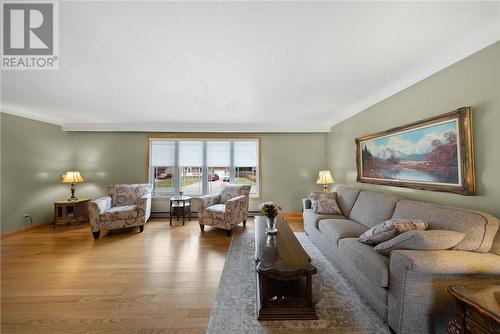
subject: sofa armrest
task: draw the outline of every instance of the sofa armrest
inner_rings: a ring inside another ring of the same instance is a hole
[[[152,197],[151,193],[149,193],[139,198],[137,207],[138,209],[138,216],[139,218],[144,217],[144,222],[145,224],[148,220],[151,214],[151,207]]]
[[[311,209],[311,200],[308,198],[303,198],[302,201],[302,211],[305,211],[307,209]]]
[[[430,274],[439,274],[443,275],[450,274],[495,274],[500,275],[500,256],[490,253],[478,253],[466,251],[441,250],[435,251],[410,250],[396,250],[391,253],[391,270],[396,265],[402,265],[408,270]]]
[[[205,209],[210,206],[215,205],[220,203],[220,194],[216,194],[218,195],[205,195],[198,198],[198,205],[197,209],[198,211],[198,215],[200,218],[202,214]]]
[[[455,302],[454,298],[448,291],[449,287],[457,285],[498,284],[500,280],[500,256],[490,253],[477,253],[465,251],[456,251],[446,250],[436,251],[414,250],[398,250],[391,253],[388,301],[388,324],[398,333],[438,333],[445,332],[448,322],[453,316]]]
[[[106,196],[90,201],[88,206],[89,216],[89,220],[91,224],[92,230],[94,232],[100,231],[100,215],[110,209],[112,205],[112,200],[111,196]]]

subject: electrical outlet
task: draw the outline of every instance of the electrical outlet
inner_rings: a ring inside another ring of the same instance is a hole
[[[26,213],[23,216],[23,223],[28,223],[28,221],[31,226],[33,222],[31,215],[32,214]]]

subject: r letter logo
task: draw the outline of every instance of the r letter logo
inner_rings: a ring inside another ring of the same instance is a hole
[[[27,70],[31,69],[54,70],[58,69],[58,3],[49,1],[37,2],[5,1],[1,3],[2,31],[2,54],[1,69],[8,69]]]

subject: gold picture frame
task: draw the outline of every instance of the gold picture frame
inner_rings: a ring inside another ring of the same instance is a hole
[[[463,107],[451,112],[355,139],[356,147],[357,182],[404,187],[416,189],[449,192],[470,196],[476,194],[472,124],[472,107]]]

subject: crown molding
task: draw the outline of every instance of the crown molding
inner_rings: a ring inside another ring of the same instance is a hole
[[[0,110],[0,114],[3,113],[32,120],[50,124],[55,125],[62,126],[62,122],[58,119],[38,113],[39,112],[34,112],[27,110],[17,108],[3,104]]]
[[[203,132],[208,133],[230,133],[234,132],[251,133],[324,133],[330,132],[330,126],[328,123],[322,124],[289,124],[285,123],[275,124],[250,123],[240,124],[234,124],[226,123],[222,124],[210,123],[159,123],[149,122],[147,123],[66,123],[62,125],[64,131],[108,132],[174,132],[197,133]]]

